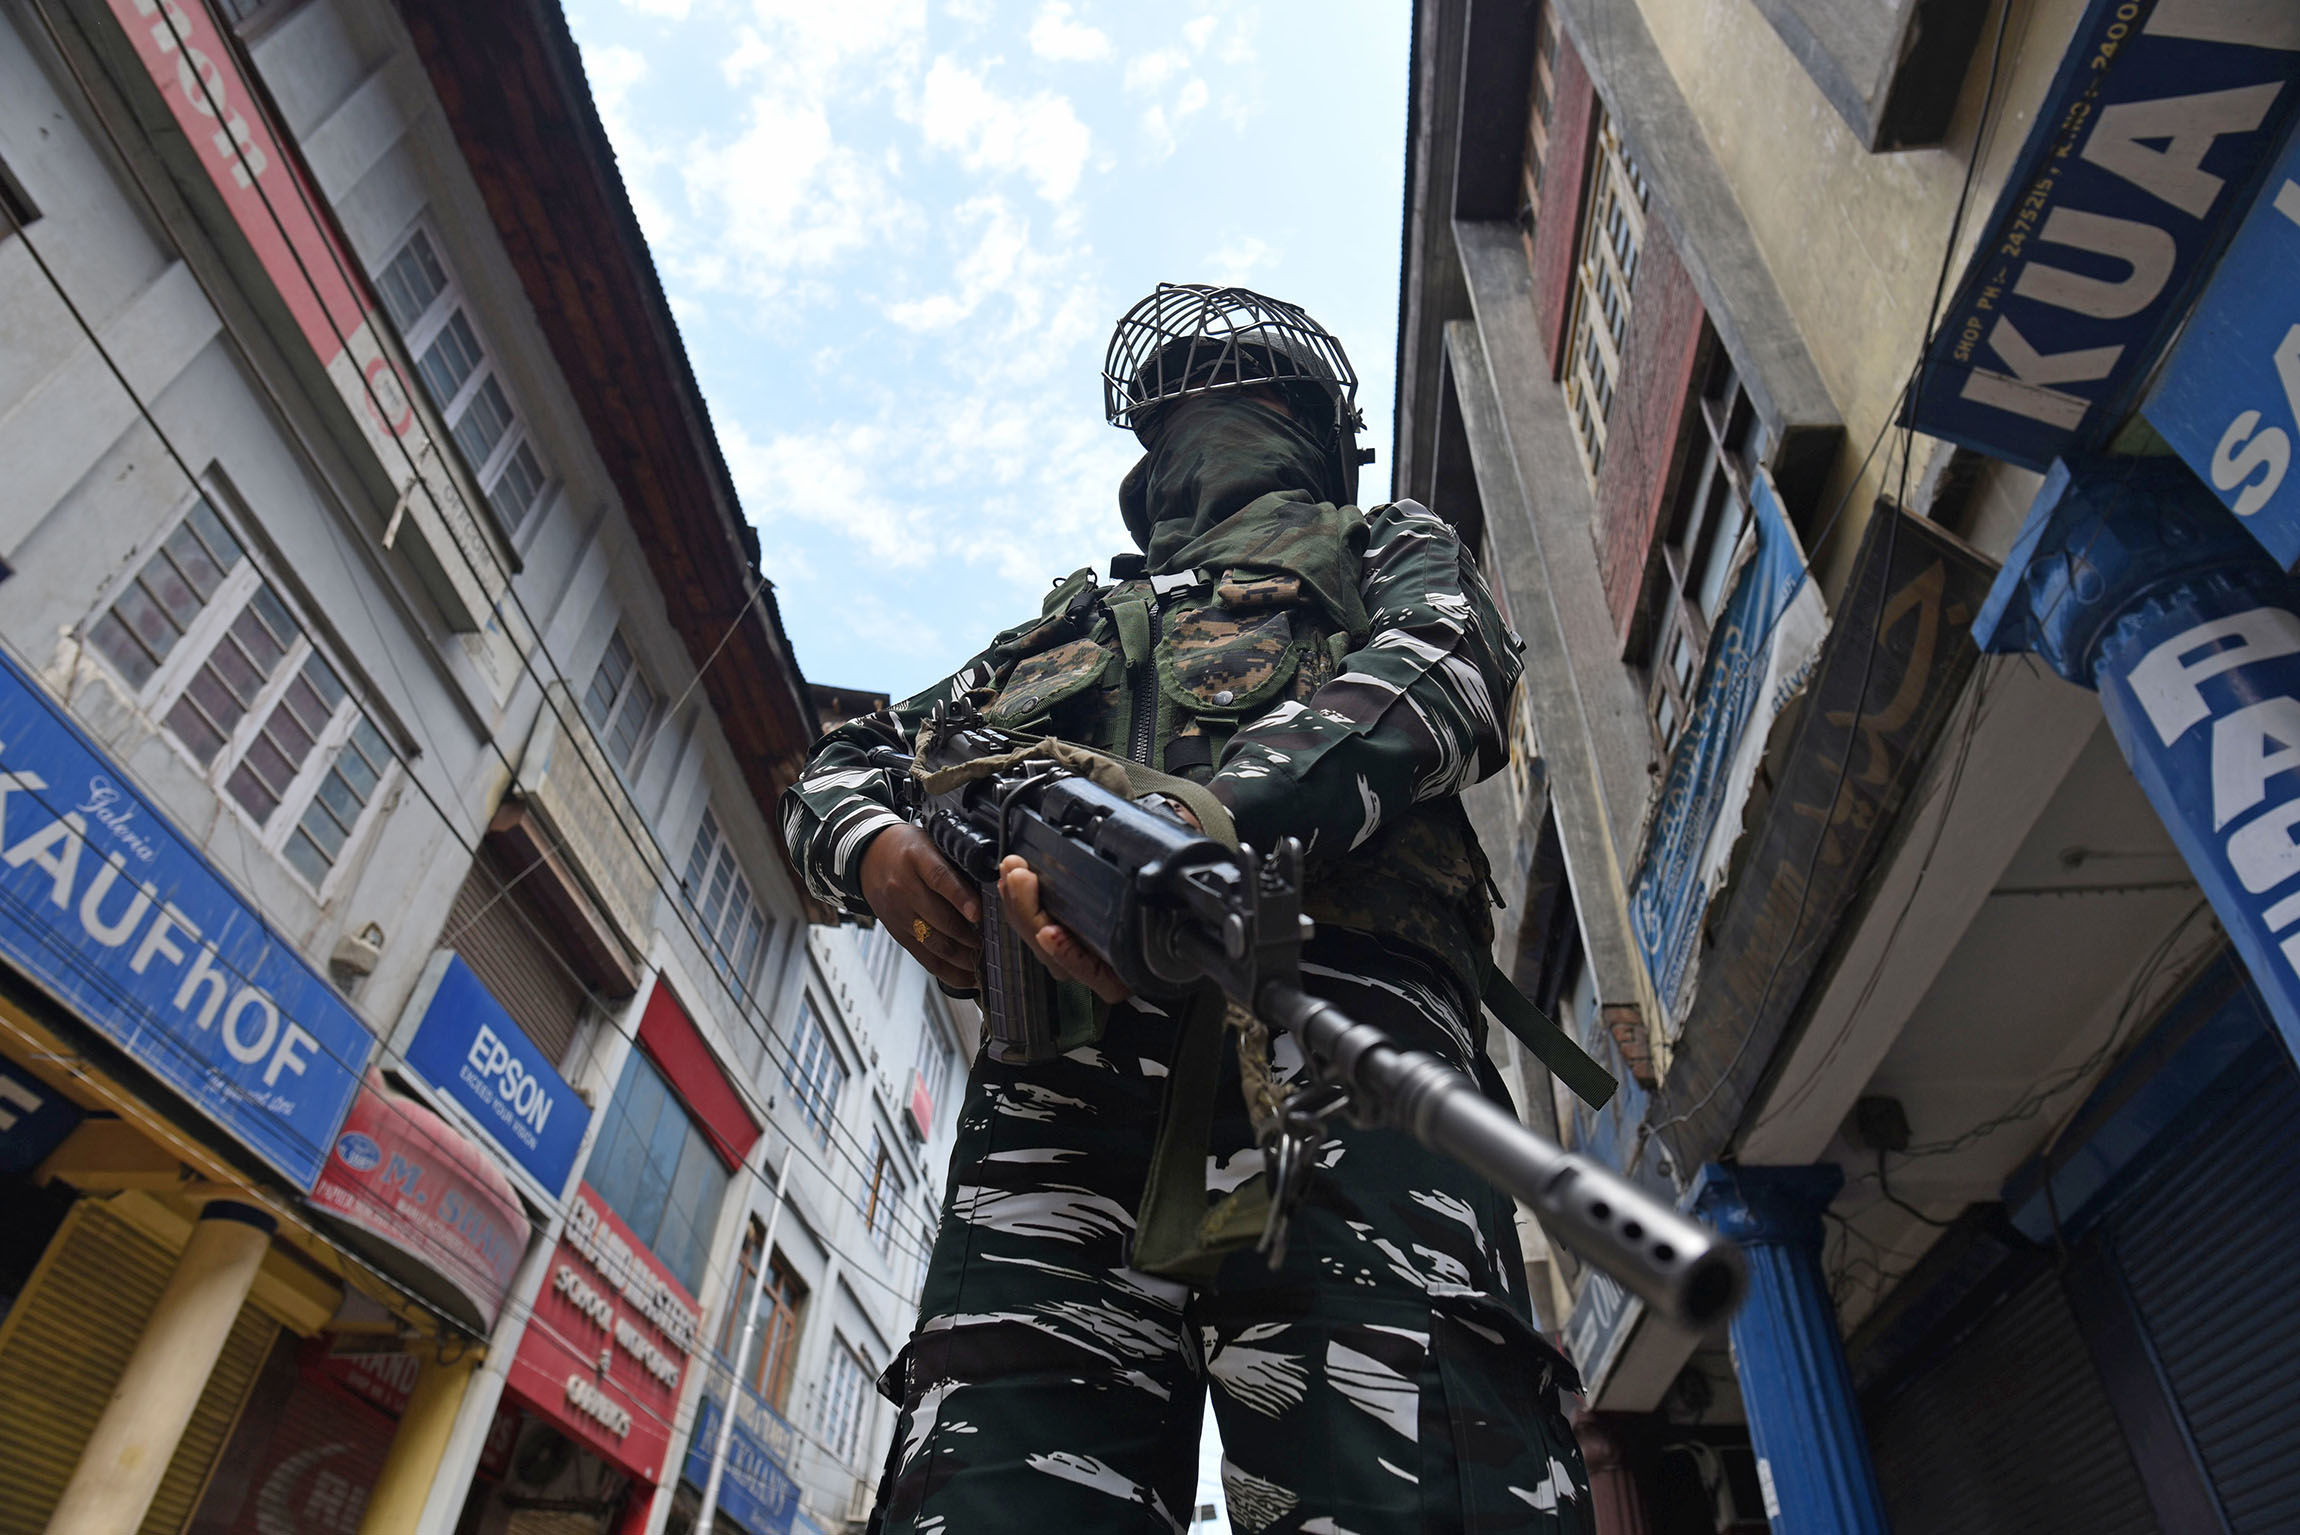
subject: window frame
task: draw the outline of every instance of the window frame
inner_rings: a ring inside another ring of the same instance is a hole
[[[606,1105],[607,1122],[602,1124],[585,1177],[601,1201],[629,1227],[634,1237],[686,1288],[691,1298],[698,1298],[712,1266],[712,1238],[739,1168],[728,1165],[698,1114],[674,1084],[669,1073],[643,1048],[632,1046]],[[602,1185],[599,1169],[618,1169],[623,1161],[602,1155],[622,1126],[630,1122],[626,1094],[640,1069],[651,1074],[663,1100],[646,1138],[636,1141],[639,1162],[654,1170],[646,1155],[659,1131],[663,1112],[681,1115],[684,1131],[678,1155],[663,1173],[662,1188],[653,1209],[629,1210]],[[700,1165],[716,1172],[715,1195],[695,1208],[696,1218],[686,1224],[691,1246],[679,1253],[666,1253],[660,1244],[666,1224],[674,1212],[682,1172],[690,1152],[700,1152]],[[683,1263],[691,1255],[696,1271],[684,1272]]]
[[[322,902],[330,898],[405,768],[402,751],[341,655],[345,650],[308,616],[313,607],[294,586],[273,574],[265,543],[253,533],[253,519],[223,484],[205,478],[171,508],[158,533],[130,556],[125,568],[106,583],[75,629],[82,647],[115,679],[156,734],[241,822],[254,839]],[[97,628],[202,504],[239,546],[240,557],[140,686],[94,636]],[[168,719],[260,590],[267,590],[297,627],[297,633],[210,761],[205,764]],[[293,776],[280,792],[269,820],[258,820],[229,785],[310,660],[316,658],[333,673],[344,693]],[[314,882],[286,851],[363,718],[377,732],[391,755],[323,878]]]
[[[908,1188],[901,1163],[895,1155],[884,1127],[874,1124],[872,1128],[872,1150],[871,1169],[858,1202],[871,1243],[881,1256],[891,1259],[893,1237],[900,1206],[907,1202]]]
[[[679,877],[680,894],[701,932],[703,958],[745,1002],[751,1000],[752,987],[775,935],[775,920],[768,915],[722,823],[707,798],[698,817],[685,866]],[[738,946],[742,930],[741,915],[748,913],[758,937],[739,960],[707,910],[708,892],[722,866],[729,876],[724,895],[730,903],[719,911],[719,922],[735,919]],[[711,838],[708,856],[703,853],[705,834]]]
[[[1627,151],[1610,116],[1599,105],[1587,180],[1582,200],[1582,225],[1562,373],[1569,425],[1587,479],[1595,487],[1604,457],[1609,416],[1623,379],[1622,352],[1627,343],[1635,278],[1645,240],[1650,191],[1648,182]]]
[[[523,545],[542,522],[559,481],[503,364],[476,317],[479,311],[464,288],[437,228],[427,213],[411,223],[389,247],[390,253],[373,272],[373,284],[382,302],[383,318],[395,327],[418,386],[435,407],[444,432],[464,459],[499,535]],[[385,278],[419,237],[425,243],[441,283],[411,321],[402,325]],[[476,357],[448,400],[437,399],[424,363],[432,347],[460,314]],[[507,420],[483,462],[473,462],[459,435],[459,427],[489,380],[494,381]],[[526,446],[537,472],[536,489],[516,519],[506,519],[496,495],[521,445]]]
[[[795,1372],[798,1347],[812,1291],[778,1246],[768,1258],[768,1283],[759,1293],[761,1305],[750,1356],[739,1360],[733,1356],[757,1281],[765,1231],[755,1217],[749,1222],[716,1351],[727,1367],[777,1413],[783,1413]]]
[[[1768,435],[1743,376],[1712,332],[1705,337],[1692,414],[1698,418],[1663,539],[1653,639],[1644,661],[1647,721],[1664,766],[1669,761],[1705,684],[1705,660],[1712,628],[1731,592],[1730,578],[1738,550],[1754,529],[1753,481],[1763,462]]]
[[[602,648],[582,697],[583,716],[618,777],[628,786],[636,781],[659,732],[658,718],[664,711],[666,699],[648,676],[636,645],[630,641],[625,626],[620,621],[610,628],[607,644]],[[604,724],[592,716],[592,696],[619,642],[629,663],[608,707]],[[638,689],[645,689],[647,703],[634,732],[628,759],[618,759],[611,743],[615,727]]]
[[[1537,0],[1535,65],[1529,89],[1527,133],[1521,164],[1521,194],[1519,221],[1530,259],[1533,234],[1538,222],[1556,91],[1556,60],[1559,32],[1554,0]]]
[[[823,1442],[841,1464],[853,1468],[864,1445],[862,1433],[876,1373],[863,1351],[848,1340],[844,1333],[833,1329],[831,1365],[825,1374],[823,1407],[817,1416]]]
[[[834,1132],[843,1091],[853,1074],[840,1052],[827,1022],[830,1012],[816,1001],[812,988],[802,988],[798,1017],[781,1065],[783,1080],[803,1121],[814,1132],[818,1146],[827,1148]],[[803,1065],[810,1027],[819,1038],[820,1052],[812,1057],[827,1066],[828,1093],[820,1091],[817,1079],[811,1072],[802,1082],[799,1073]]]

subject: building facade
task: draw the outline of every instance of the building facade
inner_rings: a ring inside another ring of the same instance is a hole
[[[2300,647],[2285,474],[2300,412],[2300,332],[2290,296],[2300,192],[2289,134],[2300,102],[2300,12],[2241,0],[1895,0],[1856,7],[1817,0],[1424,0],[1415,7],[1395,481],[1470,533],[1527,649],[1513,772],[1479,790],[1476,811],[1506,899],[1498,961],[1616,1070],[1621,1092],[1595,1115],[1515,1059],[1526,1116],[1743,1239],[1755,1283],[1728,1337],[1678,1334],[1572,1255],[1528,1238],[1534,1290],[1588,1383],[1582,1434],[1605,1530],[2272,1530],[2300,1519],[2296,1335],[2275,1299],[2300,1238],[2290,835],[2295,740],[2282,670]]]
[[[690,1526],[723,1439],[718,1525],[751,1533],[841,1528],[866,1499],[892,1418],[871,1387],[907,1332],[973,1024],[879,936],[820,926],[783,862],[768,816],[818,725],[557,7],[350,0],[7,0],[0,12],[0,429],[11,474],[0,510],[0,1530],[645,1531]]]

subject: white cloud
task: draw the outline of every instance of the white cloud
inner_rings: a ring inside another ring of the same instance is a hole
[[[689,13],[692,0],[620,0],[625,8],[640,14],[667,20],[685,20]]]
[[[1031,26],[1027,38],[1034,53],[1041,58],[1054,62],[1094,62],[1110,57],[1113,51],[1109,36],[1099,29],[1073,19],[1073,7],[1065,0],[1045,0]]]
[[[957,154],[968,170],[1022,173],[1048,202],[1060,204],[1073,194],[1091,149],[1091,135],[1066,98],[1043,90],[1024,100],[1012,100],[995,93],[980,76],[946,56],[937,58],[927,73],[920,92],[918,120],[928,146]]]
[[[1245,284],[1258,269],[1275,266],[1282,254],[1258,235],[1231,235],[1205,258],[1207,280],[1221,285]]]
[[[1184,37],[1193,51],[1203,52],[1209,38],[1219,23],[1219,18],[1208,15],[1198,17],[1185,24],[1182,29]]]
[[[1175,75],[1187,70],[1191,64],[1188,55],[1178,48],[1167,48],[1139,55],[1129,60],[1124,71],[1124,86],[1128,92],[1141,93],[1155,90]]]

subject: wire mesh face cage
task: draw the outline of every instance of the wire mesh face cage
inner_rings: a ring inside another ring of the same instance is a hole
[[[1181,399],[1255,385],[1276,384],[1290,393],[1311,388],[1331,404],[1338,438],[1346,441],[1364,426],[1355,402],[1356,376],[1339,342],[1299,307],[1241,288],[1162,283],[1121,318],[1113,334],[1104,369],[1105,408],[1110,424],[1141,432],[1161,408]]]

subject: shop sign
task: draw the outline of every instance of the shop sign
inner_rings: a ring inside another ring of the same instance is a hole
[[[700,1320],[693,1298],[586,1184],[570,1202],[567,1224],[511,1368],[509,1383],[528,1405],[601,1457],[652,1484],[664,1467],[683,1374],[695,1347]]]
[[[2300,560],[2300,478],[2289,474],[2300,429],[2300,228],[2300,134],[2288,140],[2257,201],[2223,257],[2144,407],[2146,418],[2287,570]]]
[[[1650,1112],[1681,1168],[1714,1160],[1739,1122],[1839,928],[1893,835],[1979,656],[1968,630],[1987,595],[1993,573],[1986,559],[1929,520],[1881,509],[1870,520],[1791,735],[1776,749],[1777,775],[1763,806],[1754,812],[1735,883],[1709,917],[1711,956],[1685,1019],[1678,1049]]]
[[[2300,65],[2300,6],[2274,0],[2094,0],[2086,13],[1927,354],[1911,416],[1916,429],[2040,471],[2056,457],[2099,442],[2117,425],[2293,114]]]
[[[785,1471],[796,1436],[790,1424],[774,1412],[747,1384],[740,1387],[720,1491],[719,1512],[753,1535],[783,1535],[791,1529],[800,1488]],[[707,1486],[722,1415],[718,1397],[703,1395],[682,1476],[699,1490]]]
[[[1751,498],[1753,511],[1735,585],[1712,632],[1693,708],[1677,739],[1629,895],[1633,931],[1667,1020],[1674,1026],[1691,985],[1703,914],[1724,874],[1769,727],[1780,710],[1803,684],[1827,626],[1815,584],[1806,578],[1804,555],[1768,475],[1759,471]]]
[[[458,954],[446,953],[435,958],[433,984],[418,1027],[406,1051],[407,1062],[423,1079],[462,1106],[513,1161],[554,1197],[565,1187],[592,1112]]]
[[[503,583],[493,552],[446,465],[446,445],[436,440],[377,324],[380,308],[359,261],[343,248],[297,158],[283,151],[280,139],[238,64],[236,52],[202,0],[108,0],[112,18],[148,74],[229,217],[270,280],[295,327],[355,419],[410,519],[440,552],[439,569],[462,613],[460,627],[479,628]]]
[[[312,1197],[319,1208],[416,1259],[445,1279],[466,1299],[485,1330],[492,1329],[526,1246],[530,1228],[517,1195],[491,1159],[430,1109],[390,1088],[372,1071],[339,1136]]]
[[[1595,1401],[1644,1313],[1644,1303],[1600,1270],[1588,1269],[1574,1307],[1562,1331],[1565,1351],[1583,1378],[1586,1399]]]
[[[61,1144],[82,1117],[80,1109],[56,1090],[4,1059],[0,1059],[0,1174],[26,1175],[32,1172]]]
[[[124,781],[124,775],[11,658],[0,656],[0,953],[86,1022],[195,1105],[303,1191],[310,1191],[365,1070],[374,1039],[323,978],[240,897],[193,845]]]

